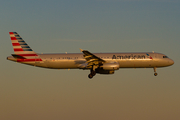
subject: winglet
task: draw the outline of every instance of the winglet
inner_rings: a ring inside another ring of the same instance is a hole
[[[79,48],[82,53],[84,50],[80,48]]]

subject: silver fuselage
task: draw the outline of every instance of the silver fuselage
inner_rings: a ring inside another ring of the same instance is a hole
[[[164,54],[156,53],[92,53],[95,55],[100,58],[104,60],[108,63],[115,63],[113,62],[119,63],[120,68],[145,68],[164,67],[169,66],[175,63],[174,62],[172,59],[163,56],[165,56]],[[65,53],[63,54],[36,54],[38,55],[37,57],[42,59],[42,61],[28,62],[19,62],[22,63],[35,66],[40,67],[55,69],[90,69],[82,67],[82,65],[86,64],[87,61],[85,59],[82,53]],[[17,62],[17,59],[12,56],[10,56],[6,59]]]

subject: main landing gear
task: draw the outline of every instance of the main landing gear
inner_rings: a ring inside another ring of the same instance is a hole
[[[94,75],[95,77],[96,73],[94,70],[91,70],[90,74],[88,76],[91,80],[93,77]]]
[[[154,67],[154,76],[157,76],[158,75],[156,71],[156,67]]]

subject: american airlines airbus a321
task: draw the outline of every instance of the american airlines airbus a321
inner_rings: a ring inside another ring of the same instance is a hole
[[[156,69],[156,68],[161,67],[165,67],[170,66],[174,64],[174,61],[166,56],[166,55],[159,53],[150,52],[138,53],[92,53],[86,50],[84,50],[80,49],[82,53],[77,53],[45,54],[39,54],[34,52],[19,35],[17,32],[9,32],[14,51],[14,55],[13,53],[12,56],[7,57],[7,59],[13,61],[21,63],[39,67],[55,69],[77,69],[90,70],[90,74],[87,76],[90,78],[94,78],[92,77],[96,75],[96,73],[103,74],[114,74],[114,71],[119,69],[120,68],[153,68],[154,70],[154,76],[157,76]]]

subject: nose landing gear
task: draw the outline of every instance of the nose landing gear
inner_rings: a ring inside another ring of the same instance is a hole
[[[156,67],[154,67],[154,76],[157,76],[158,75],[156,71]]]

